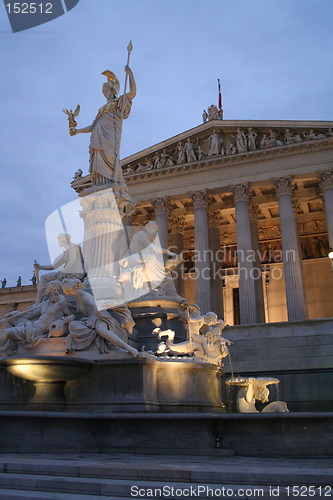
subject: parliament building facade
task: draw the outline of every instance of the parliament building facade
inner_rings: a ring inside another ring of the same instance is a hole
[[[156,219],[159,225],[159,235],[162,246],[168,246],[177,253],[184,251],[184,262],[175,272],[175,282],[178,293],[199,306],[203,312],[213,310],[230,325],[281,322],[333,317],[331,294],[333,282],[332,263],[328,255],[333,246],[333,141],[332,122],[278,121],[236,121],[216,119],[208,121],[199,126],[131,156],[122,161],[128,190],[137,203],[137,211],[133,218],[133,224],[144,224],[147,220]]]

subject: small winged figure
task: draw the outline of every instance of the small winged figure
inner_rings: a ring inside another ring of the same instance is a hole
[[[72,109],[68,110],[66,108],[62,110],[68,117],[69,127],[69,131],[70,135],[74,135],[74,132],[76,128],[77,124],[76,120],[74,119],[79,115],[80,109],[80,105],[78,105],[73,113]]]

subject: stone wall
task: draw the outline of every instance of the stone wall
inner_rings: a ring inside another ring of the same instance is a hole
[[[226,327],[224,336],[234,342],[230,349],[233,371],[235,375],[266,376],[273,376],[281,379],[279,398],[287,402],[291,411],[333,411],[333,319],[325,319],[243,326]],[[225,367],[226,375],[230,377],[230,366],[228,360],[225,360]]]

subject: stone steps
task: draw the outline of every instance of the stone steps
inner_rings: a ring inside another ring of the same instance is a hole
[[[45,500],[89,500],[100,498],[107,500],[138,498],[167,498],[159,495],[131,495],[131,486],[145,489],[167,487],[170,493],[171,488],[180,489],[196,488],[200,485],[206,485],[210,488],[232,490],[232,498],[253,498],[255,494],[238,496],[239,489],[252,491],[256,488],[263,491],[257,498],[270,498],[269,486],[280,486],[279,498],[288,498],[287,485],[304,485],[323,486],[332,484],[332,459],[295,460],[267,459],[237,457],[225,458],[199,457],[122,455],[109,455],[111,456],[95,455],[94,457],[38,456],[7,455],[0,457],[0,499],[30,500],[43,498]],[[173,496],[169,494],[168,498],[189,498],[187,494]],[[212,498],[212,494],[207,496],[203,494],[199,498]]]
[[[63,477],[46,477],[42,480],[38,479],[34,486],[33,482],[36,478],[15,475],[10,482],[7,477],[6,488],[0,488],[0,500],[36,500],[40,499],[47,500],[95,500],[99,498],[106,500],[130,500],[134,498],[146,499],[151,498],[159,499],[174,498],[184,500],[189,498],[188,490],[192,487],[192,498],[198,497],[204,500],[214,498],[214,490],[221,491],[222,488],[226,493],[224,497],[230,497],[236,500],[244,500],[255,497],[269,499],[269,486],[255,486],[248,484],[201,484],[178,482],[134,481],[120,480],[106,480],[82,481],[82,478],[74,478],[69,482]],[[289,498],[285,492],[281,492],[278,498]],[[215,498],[223,498],[222,493],[216,493]],[[135,486],[134,493],[131,497],[131,489]],[[87,487],[91,493],[86,495]],[[247,496],[243,493],[248,491]],[[201,486],[202,490],[197,490]],[[163,486],[164,490],[160,491]]]
[[[0,489],[0,496],[1,500],[95,500],[101,496],[91,495],[76,494],[70,493],[69,494],[62,492],[61,493],[42,491],[30,491],[14,489]],[[118,500],[119,497],[104,497],[105,500]]]

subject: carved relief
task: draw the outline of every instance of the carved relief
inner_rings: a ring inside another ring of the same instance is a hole
[[[247,152],[247,139],[245,133],[239,128],[237,128],[237,132],[235,138],[236,148],[238,153],[243,153]]]
[[[211,227],[215,227],[219,228],[221,224],[222,220],[222,218],[221,214],[219,210],[215,210],[213,211],[209,211],[208,214],[208,226]]]
[[[208,156],[216,156],[222,154],[224,154],[223,143],[222,139],[220,135],[214,131],[209,137],[207,141],[209,144],[209,149]]]
[[[302,142],[302,140],[299,133],[293,133],[288,129],[286,129],[284,136],[284,141],[286,145]]]
[[[279,223],[272,226],[260,227],[259,226],[258,232],[259,234],[259,238],[263,240],[267,239],[271,239],[278,238],[281,236],[280,227]]]
[[[293,200],[292,204],[293,206],[294,214],[297,215],[301,213],[302,213],[302,211],[300,207],[300,205],[298,201],[299,200]]]
[[[170,147],[169,151],[157,152],[154,157],[144,158],[139,161],[136,165],[125,166],[123,173],[125,176],[137,173],[143,173],[156,170],[198,162],[203,160],[207,157],[215,157],[223,155],[230,156],[272,148],[283,146],[288,146],[315,140],[319,140],[332,137],[333,133],[332,129],[316,131],[312,129],[303,131],[299,129],[282,129],[277,130],[269,129],[255,129],[251,126],[245,131],[238,127],[235,134],[227,129],[221,130],[214,130],[208,138],[203,137],[198,137],[195,143],[188,137],[185,143],[179,142]],[[203,117],[204,122],[215,119],[222,119],[216,106],[212,105],[208,110],[208,112],[204,110]]]
[[[169,223],[170,229],[171,227],[171,232],[174,233],[178,232],[184,234],[185,230],[188,228],[188,224],[185,218],[186,217],[180,216],[176,216],[178,217],[174,217],[170,218]]]
[[[185,147],[186,159],[187,163],[189,163],[196,162],[197,160],[195,153],[195,149],[194,151],[195,146],[190,140],[190,138],[187,138],[185,145],[184,149]]]
[[[258,135],[253,129],[252,127],[248,128],[248,133],[246,134],[247,140],[248,150],[251,151],[255,151],[256,149],[256,139]]]
[[[254,204],[252,202],[249,206],[249,212],[250,220],[255,221],[257,221],[259,216],[261,212],[260,208],[258,204]]]
[[[325,221],[316,219],[317,220],[312,220],[299,224],[299,232],[302,234],[309,234],[326,232],[327,230]]]
[[[178,142],[177,148],[178,154],[177,161],[177,165],[183,164],[186,163],[186,159],[185,148],[182,144],[181,142]]]
[[[301,243],[302,258],[304,259],[317,258],[328,257],[329,247],[327,235],[319,235],[315,237],[303,237],[300,239]]]

